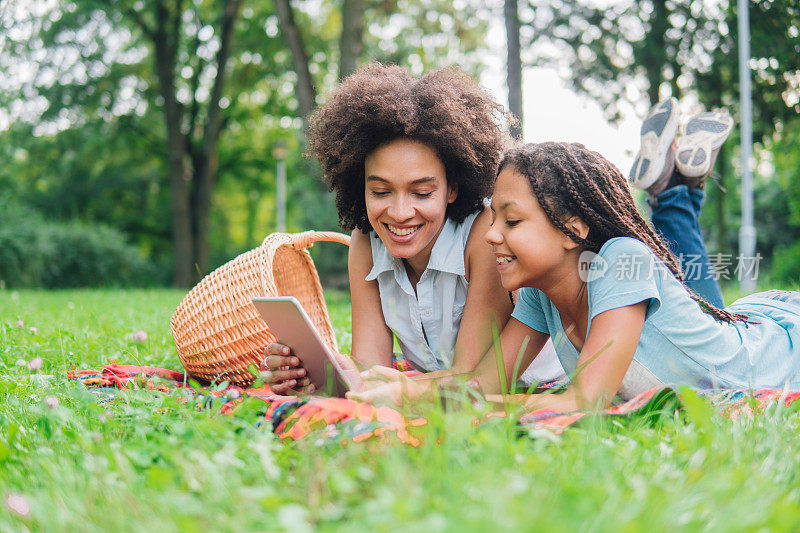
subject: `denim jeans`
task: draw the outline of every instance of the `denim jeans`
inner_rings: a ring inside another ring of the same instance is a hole
[[[714,274],[705,245],[699,222],[702,205],[705,195],[703,190],[696,188],[690,188],[685,185],[677,185],[667,189],[657,197],[657,205],[651,204],[653,225],[665,240],[671,252],[681,260],[687,286],[699,296],[716,307],[723,308],[724,304],[719,284]]]

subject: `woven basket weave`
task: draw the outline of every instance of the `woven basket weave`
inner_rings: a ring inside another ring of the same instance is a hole
[[[253,305],[251,299],[256,296],[294,296],[299,300],[328,347],[338,352],[338,348],[317,272],[307,249],[316,241],[329,241],[349,245],[350,237],[341,233],[308,231],[296,234],[275,233],[268,236],[259,247],[240,255],[209,274],[184,297],[171,318],[171,328],[181,363],[191,377],[210,382],[226,380],[237,386],[249,386],[255,378],[247,369],[250,364],[258,366],[264,357],[263,349],[276,339]]]

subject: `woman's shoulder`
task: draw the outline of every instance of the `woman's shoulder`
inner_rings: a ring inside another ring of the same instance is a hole
[[[469,272],[469,266],[472,260],[478,257],[484,257],[493,256],[492,251],[485,239],[485,235],[491,224],[491,213],[487,210],[482,210],[468,216],[461,224],[466,236],[464,247],[464,258],[466,271]]]
[[[354,250],[360,253],[363,253],[371,249],[371,232],[364,232],[356,227],[351,233],[350,250]]]
[[[486,242],[484,237],[491,224],[491,213],[486,209],[468,215],[459,225],[466,234],[465,253],[469,252],[471,248],[485,248]],[[476,246],[481,244],[485,246]]]
[[[373,246],[370,234],[362,231],[357,228],[352,230],[348,256],[348,268],[359,272],[363,271],[365,276],[373,267],[374,262],[373,253]]]

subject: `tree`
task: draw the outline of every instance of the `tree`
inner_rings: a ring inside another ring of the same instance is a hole
[[[98,117],[108,124],[122,120],[135,132],[158,139],[164,148],[164,172],[168,176],[174,263],[174,283],[186,287],[208,270],[210,216],[218,172],[220,139],[242,107],[252,107],[252,102],[241,105],[242,92],[259,97],[272,115],[284,116],[291,113],[291,98],[277,89],[288,80],[270,73],[283,71],[286,67],[274,59],[283,46],[275,34],[264,33],[272,13],[267,9],[243,8],[243,0],[185,2],[161,0],[147,3],[122,0],[107,2],[85,0],[75,3],[64,2],[23,15],[3,18],[4,27],[26,37],[9,43],[3,52],[0,70],[6,74],[22,61],[37,65],[38,75],[24,82],[21,87],[7,87],[1,99],[12,108],[19,107],[20,93],[47,103],[43,112],[17,117],[39,124],[38,130],[84,129],[100,125],[87,117]],[[152,113],[161,114],[161,132],[153,131]],[[269,74],[267,87],[261,82]]]
[[[38,191],[22,185],[19,193],[38,206],[63,205],[47,213],[54,217],[96,219],[134,231],[134,241],[146,252],[174,262],[173,281],[186,287],[213,266],[266,231],[261,199],[268,203],[275,165],[270,151],[277,137],[289,141],[292,179],[297,190],[321,189],[314,166],[303,163],[302,121],[317,103],[317,96],[366,58],[404,64],[417,74],[431,66],[457,63],[475,74],[481,62],[469,50],[479,47],[489,16],[482,8],[437,0],[407,1],[401,5],[370,0],[259,3],[242,0],[154,0],[148,3],[129,0],[51,2],[0,12],[0,120],[29,124],[33,138],[24,146],[30,154],[43,152],[48,155],[20,176],[6,175],[15,184],[49,184]],[[302,49],[287,45],[284,21],[292,17]],[[336,220],[298,218],[303,226],[332,227]],[[60,164],[55,147],[66,143],[76,155]],[[0,130],[0,146],[20,136]],[[165,249],[163,226],[171,228],[171,249]],[[147,191],[147,202],[134,203],[135,191]],[[103,205],[94,192],[106,190],[109,205]],[[35,65],[35,74],[28,77],[19,65]],[[308,210],[297,210],[296,217],[310,217]]]
[[[517,0],[504,0],[504,16],[507,39],[507,79],[509,111],[517,118],[518,122],[511,125],[511,135],[518,140],[522,138],[523,116],[522,77],[522,64],[520,50],[520,26],[518,14],[518,5]]]
[[[45,97],[50,105],[43,117],[79,107],[101,109],[113,115],[113,104],[91,98],[103,84],[131,85],[141,91],[139,99],[160,108],[163,114],[168,165],[172,237],[175,253],[174,282],[180,286],[189,286],[196,277],[195,271],[206,272],[208,264],[208,223],[218,159],[217,146],[224,126],[222,105],[235,26],[241,12],[242,0],[225,0],[217,10],[209,3],[196,2],[187,10],[182,0],[171,2],[162,0],[146,3],[122,0],[105,2],[87,0],[75,3],[60,3],[41,18],[31,20],[35,24],[27,44],[14,46],[13,53],[35,57],[35,50],[40,46],[47,52],[44,60],[39,62],[41,69],[59,72],[65,55],[77,56],[69,66],[69,70],[86,72],[79,78],[61,79],[51,85],[34,81],[25,89]],[[150,70],[144,61],[134,62],[126,61],[126,55],[141,54],[144,50],[152,51]],[[113,40],[122,45],[116,57],[108,52]],[[112,63],[105,68],[101,66],[109,55]]]
[[[364,4],[364,0],[343,0],[342,5],[342,26],[339,44],[340,58],[338,72],[338,77],[342,79],[353,73],[355,70],[363,48]]]
[[[696,70],[704,65],[722,38],[718,25],[722,15],[701,0],[625,0],[609,6],[596,6],[585,0],[578,2],[546,2],[542,0],[530,0],[527,9],[523,10],[523,48],[528,51],[526,64],[549,64],[561,69],[568,64],[570,72],[569,80],[575,89],[587,94],[602,104],[609,118],[619,118],[619,101],[640,102],[642,93],[647,95],[647,103],[653,106],[662,96],[662,86],[675,97],[691,90]]]
[[[707,108],[727,107],[736,117],[739,105],[737,2],[730,1],[715,8],[700,0],[648,0],[640,2],[626,1],[607,8],[596,7],[586,0],[576,3],[531,1],[524,14],[523,38],[528,46],[535,46],[528,57],[528,63],[543,63],[570,68],[574,87],[598,100],[611,118],[619,116],[618,102],[627,101],[635,104],[645,100],[648,106],[669,94],[679,97],[692,94]],[[800,14],[795,0],[751,0],[750,21],[755,139],[766,147],[783,146],[785,132],[796,131],[800,106]],[[702,220],[714,229],[718,251],[735,249],[735,239],[727,229],[729,221],[738,218],[738,182],[731,179],[737,169],[734,158],[737,139],[734,134],[723,148],[716,167],[728,192],[724,193],[712,185],[706,188],[708,197]],[[778,226],[781,217],[772,217],[767,208],[755,212],[760,231],[769,227],[768,237],[758,244],[760,252],[784,245],[776,234],[795,235],[786,222]],[[769,180],[762,175],[756,184],[763,197],[784,201],[791,188],[786,180]],[[773,204],[776,210],[789,209],[782,205]]]

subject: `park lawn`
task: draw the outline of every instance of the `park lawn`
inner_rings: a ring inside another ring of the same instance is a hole
[[[643,531],[800,530],[800,442],[796,410],[772,409],[753,419],[728,420],[702,402],[678,417],[666,413],[655,424],[640,420],[617,422],[593,418],[557,437],[520,435],[512,417],[474,426],[475,412],[423,408],[430,424],[415,430],[423,442],[417,449],[397,442],[323,442],[313,436],[297,442],[279,440],[259,421],[260,400],[248,400],[232,415],[217,414],[218,404],[202,410],[166,395],[144,390],[126,392],[106,410],[81,386],[66,379],[67,369],[94,367],[112,361],[180,368],[169,331],[169,317],[183,294],[172,290],[4,291],[0,296],[0,531],[407,531]],[[341,346],[349,346],[348,295],[332,292],[328,295]],[[30,371],[26,364],[41,356],[42,369]],[[137,343],[132,335],[142,329],[148,340]]]

